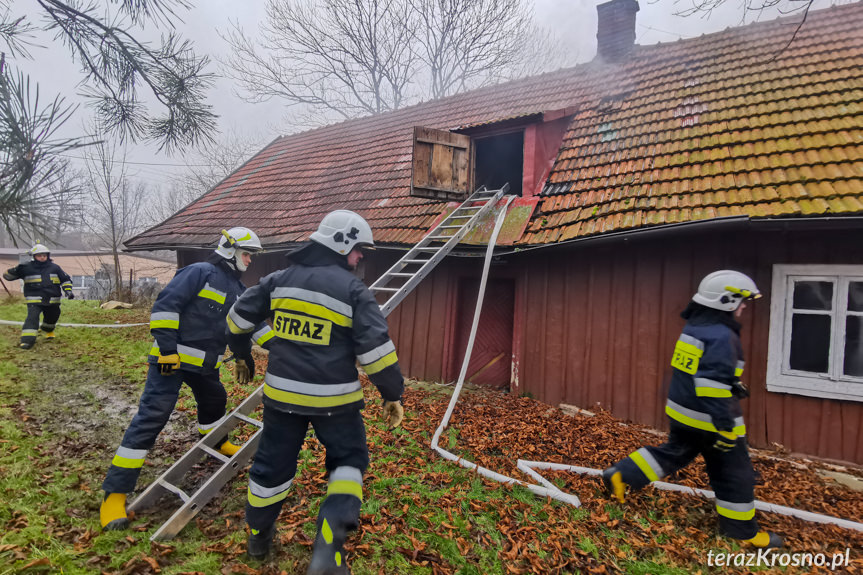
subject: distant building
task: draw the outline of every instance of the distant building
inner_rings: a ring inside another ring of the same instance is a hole
[[[78,250],[57,250],[51,252],[51,259],[72,277],[73,291],[77,297],[88,299],[105,299],[112,289],[114,269],[113,256],[111,252],[102,252]],[[140,255],[120,254],[121,282],[127,288],[131,283],[134,293],[146,296],[154,295],[171,280],[176,271],[176,267],[173,263]],[[31,260],[29,255],[16,248],[0,248],[0,267],[3,271],[20,263]],[[6,287],[14,294],[21,294],[23,289],[21,281],[5,282]]]

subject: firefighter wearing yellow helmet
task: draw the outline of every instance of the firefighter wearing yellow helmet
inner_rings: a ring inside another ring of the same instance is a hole
[[[704,458],[710,482],[715,492],[720,533],[758,548],[780,547],[784,542],[778,534],[760,530],[755,515],[754,489],[755,477],[745,436],[746,432],[740,401],[750,394],[740,381],[744,366],[738,321],[748,301],[756,299],[761,295],[754,281],[744,274],[733,270],[719,270],[708,275],[702,280],[690,303],[681,315],[687,322],[676,344],[671,362],[672,376],[665,410],[671,422],[668,442],[658,446],[642,447],[604,471],[603,480],[607,490],[623,504],[627,485],[636,490],[686,466],[700,453]]]
[[[240,279],[242,272],[248,268],[253,254],[262,250],[261,242],[254,232],[244,226],[223,230],[215,251],[206,260],[183,267],[160,293],[153,306],[150,319],[150,330],[154,340],[149,356],[149,370],[138,410],[126,431],[102,485],[105,495],[100,511],[100,519],[104,530],[124,529],[130,524],[125,509],[126,495],[134,489],[148,451],[167,422],[175,406],[181,386],[185,384],[191,388],[197,404],[198,431],[203,435],[215,429],[225,414],[227,395],[218,375],[226,347],[226,316],[230,307],[246,289]],[[237,380],[246,384],[254,375],[254,365],[250,354],[246,361],[238,361],[236,370]],[[272,334],[268,326],[261,324],[255,333],[256,341],[264,346]],[[231,457],[239,448],[226,438],[218,443],[222,453]]]
[[[56,325],[61,313],[60,304],[62,299],[61,292],[69,299],[74,299],[71,278],[50,257],[50,250],[44,244],[36,243],[28,252],[31,257],[31,261],[8,269],[3,275],[4,279],[11,281],[21,279],[24,283],[24,294],[27,304],[28,313],[23,326],[19,345],[22,350],[34,347],[40,328],[46,339],[54,339]],[[40,315],[42,320],[40,327]]]

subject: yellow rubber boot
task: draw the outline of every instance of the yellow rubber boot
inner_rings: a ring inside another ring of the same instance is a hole
[[[107,494],[101,505],[100,510],[100,521],[104,531],[121,530],[129,528],[129,520],[126,511],[126,494],[116,493]]]
[[[609,494],[616,498],[621,504],[625,502],[626,483],[622,481],[622,476],[621,472],[612,467],[605,470],[602,475],[604,485]]]
[[[227,456],[232,457],[241,447],[235,444],[234,444],[227,440],[219,446],[219,452]]]
[[[46,339],[53,339],[55,338],[55,334],[54,331],[49,331],[51,332],[45,332],[44,334]]]
[[[782,537],[775,533],[766,531],[760,531],[752,538],[744,541],[754,547],[759,548],[778,548],[783,546],[784,542]]]

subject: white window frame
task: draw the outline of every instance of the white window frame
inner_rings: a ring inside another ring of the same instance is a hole
[[[848,312],[846,305],[848,280],[863,282],[863,265],[785,264],[774,264],[773,269],[769,334],[767,384],[767,391],[804,395],[812,397],[859,401],[863,401],[863,377],[841,375],[843,367],[841,360],[844,353],[844,341],[845,319],[849,313],[853,315],[863,315],[859,312]],[[791,338],[790,321],[792,313],[792,294],[789,288],[792,278],[804,276],[806,280],[819,281],[839,279],[835,286],[833,297],[833,328],[829,353],[830,374],[815,374],[790,369],[788,362],[788,353]],[[843,342],[842,346],[833,346],[834,342]],[[837,302],[843,302],[840,307]]]

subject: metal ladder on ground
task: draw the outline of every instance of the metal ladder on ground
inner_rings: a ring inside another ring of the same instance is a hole
[[[252,458],[257,449],[263,422],[249,416],[262,404],[263,390],[262,384],[236,408],[128,505],[128,512],[135,512],[153,505],[164,495],[173,493],[182,501],[181,505],[149,539],[155,541],[172,539]],[[386,299],[380,306],[385,317],[412,291],[498,201],[510,188],[506,184],[500,189],[491,191],[482,186],[447,216],[376,281],[368,288],[376,295]],[[185,475],[206,456],[212,457],[220,462],[219,468],[199,487],[189,495],[179,486]],[[232,430],[245,423],[256,427],[250,437],[231,458],[220,453],[216,444],[224,440]]]

